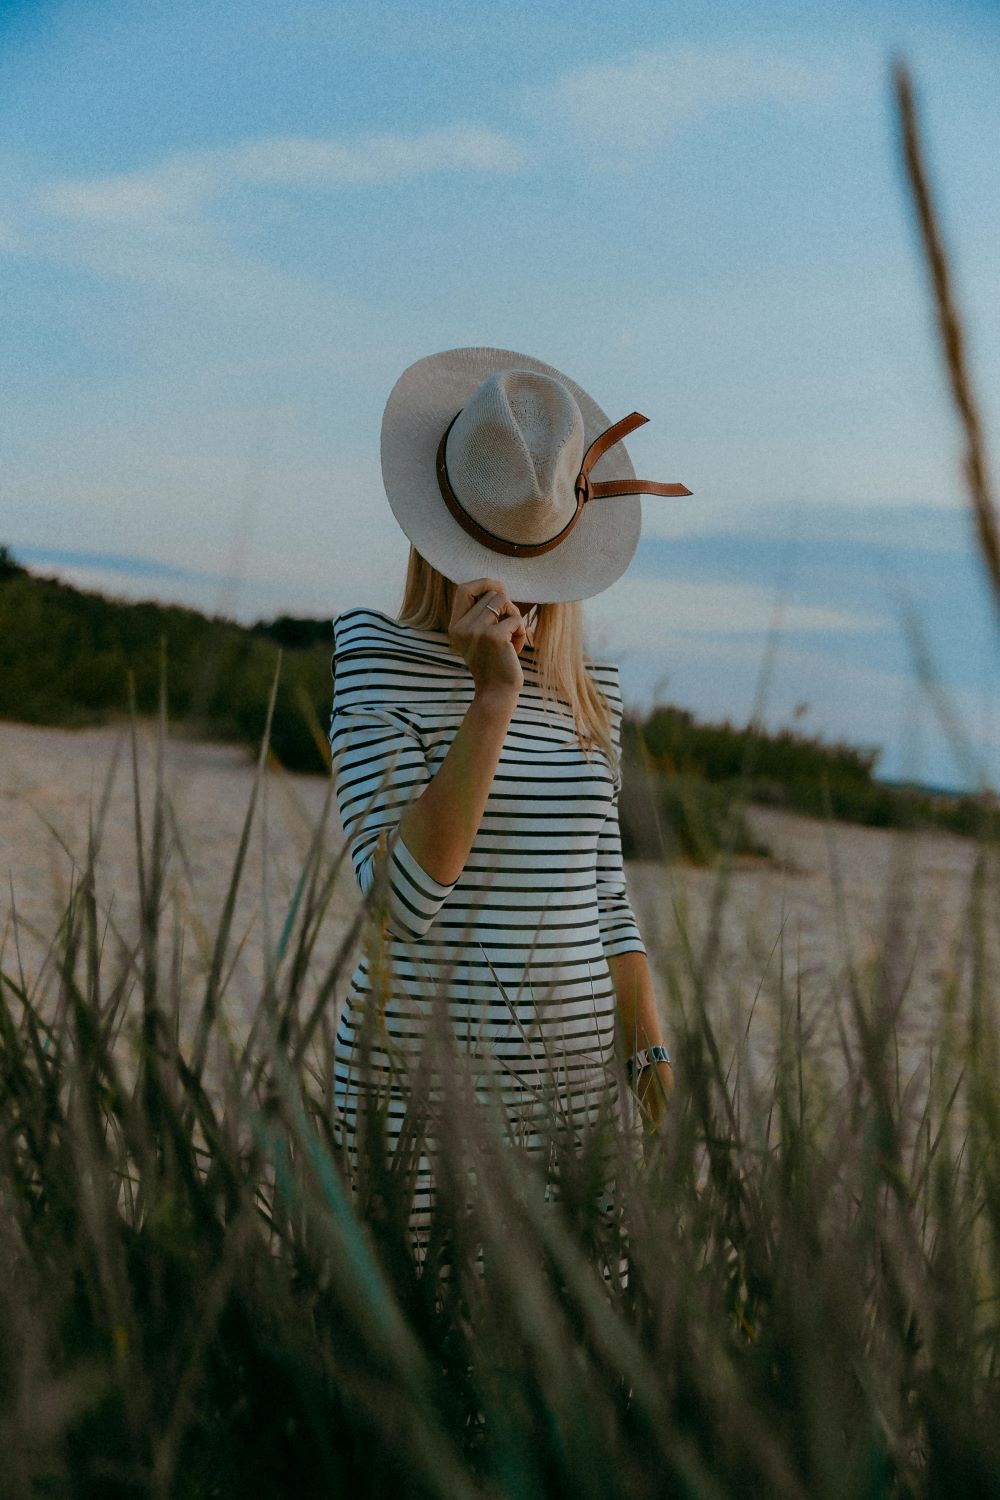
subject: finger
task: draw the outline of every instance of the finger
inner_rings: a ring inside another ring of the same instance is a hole
[[[485,603],[492,603],[504,613],[509,610],[510,604],[502,585],[497,580],[481,579],[459,586],[454,597],[452,619],[453,623],[469,616],[477,609],[479,615],[485,614]]]
[[[500,591],[490,590],[483,594],[472,608],[478,611],[479,616],[485,619],[493,620],[498,624],[511,618],[516,612],[513,605]]]
[[[489,619],[493,620],[498,627],[502,626],[508,637],[513,639],[525,636],[525,630],[523,618],[515,605],[506,601],[501,597],[495,596],[491,597],[487,596],[485,600],[485,607],[490,610]],[[499,610],[499,615],[495,612]]]
[[[485,577],[466,582],[456,587],[456,601],[460,601],[467,607],[483,595],[492,591],[502,594],[506,593],[500,580]]]
[[[468,580],[455,586],[458,589],[475,590],[487,587],[499,589],[503,588],[502,580],[492,577],[484,576],[479,578]]]

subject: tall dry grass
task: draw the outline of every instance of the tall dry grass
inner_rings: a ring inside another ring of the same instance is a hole
[[[13,1497],[377,1495],[807,1497],[995,1495],[1000,1484],[1000,1122],[995,829],[984,824],[961,954],[943,983],[926,1065],[907,1076],[899,1067],[907,1001],[906,969],[890,922],[880,965],[863,975],[847,969],[840,1074],[803,1032],[799,981],[790,964],[778,971],[779,1053],[771,1075],[760,1077],[746,1045],[731,1046],[706,1000],[725,916],[727,865],[722,862],[709,941],[662,971],[678,1082],[662,1131],[641,1143],[604,1121],[575,1141],[555,1107],[548,1122],[556,1196],[538,1165],[507,1140],[495,1110],[478,1093],[439,1006],[408,1092],[413,1113],[404,1151],[387,1161],[377,1100],[369,1115],[356,1205],[333,1127],[332,1013],[377,892],[361,904],[333,960],[320,963],[317,944],[338,882],[354,879],[327,843],[328,797],[288,910],[262,911],[263,979],[249,1032],[235,1035],[226,1006],[238,948],[233,915],[267,784],[266,736],[220,919],[202,952],[169,902],[171,872],[186,853],[163,773],[164,707],[158,757],[146,767],[133,739],[137,928],[120,930],[100,885],[100,849],[107,798],[95,805],[88,848],[45,963],[20,963],[15,922],[4,947],[0,985],[0,1493]],[[407,1229],[413,1169],[427,1131],[440,1142],[438,1212],[426,1259],[415,1256]],[[938,246],[905,69],[895,74],[913,187]],[[969,477],[985,553],[995,532],[977,423],[968,421]],[[610,1151],[615,1174],[612,1211],[600,1203]],[[948,356],[964,371],[955,316]],[[976,410],[964,372],[962,412]]]

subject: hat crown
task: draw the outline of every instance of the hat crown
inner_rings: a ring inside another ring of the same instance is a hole
[[[449,483],[461,504],[482,527],[507,540],[530,545],[547,541],[566,525],[577,509],[575,486],[584,454],[585,423],[579,405],[568,387],[552,376],[525,368],[495,371],[480,384],[463,406],[449,432],[445,452]]]

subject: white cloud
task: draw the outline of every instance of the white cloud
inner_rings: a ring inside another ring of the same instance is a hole
[[[195,213],[205,201],[239,184],[322,189],[349,185],[383,183],[432,172],[469,170],[502,173],[516,172],[524,163],[525,150],[509,136],[487,129],[453,126],[409,136],[391,134],[369,135],[350,140],[279,137],[248,141],[232,146],[176,155],[147,170],[96,179],[50,183],[40,189],[35,200],[46,212],[68,219],[109,223],[157,223]]]
[[[112,224],[140,224],[161,221],[196,210],[217,185],[216,173],[189,163],[168,162],[145,173],[123,174],[102,179],[58,182],[42,186],[36,196],[36,203],[43,211],[61,218]]]
[[[707,536],[766,537],[775,544],[850,541],[853,545],[968,556],[972,542],[966,502],[959,496],[954,503],[915,502],[908,495],[879,497],[877,504],[839,495],[831,502],[816,499],[806,492],[792,500],[738,500],[721,485],[719,502],[698,512],[651,507],[649,516],[643,515],[643,539],[670,540]]]
[[[586,602],[585,614],[596,643],[592,653],[602,660],[601,639],[613,640],[617,651],[647,651],[651,641],[662,641],[676,635],[688,636],[723,631],[756,638],[766,635],[776,620],[774,590],[751,583],[697,583],[681,580],[625,579],[608,592]],[[782,634],[885,631],[885,621],[877,616],[863,616],[822,606],[785,602],[776,621]]]
[[[434,171],[467,169],[503,173],[518,171],[526,159],[525,149],[508,136],[483,128],[449,127],[414,136],[374,135],[349,144],[334,140],[274,139],[250,142],[222,154],[225,169],[249,181],[322,186],[361,182],[380,182]]]
[[[625,60],[598,63],[567,72],[545,89],[533,90],[530,96],[535,109],[593,151],[592,166],[619,169],[672,134],[676,127],[728,108],[746,108],[765,103],[807,103],[826,99],[840,87],[830,58],[812,62],[807,57],[748,43],[728,48],[687,46],[638,52]]]

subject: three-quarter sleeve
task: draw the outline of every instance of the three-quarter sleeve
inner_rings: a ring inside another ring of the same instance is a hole
[[[614,799],[599,833],[597,855],[597,888],[600,934],[606,958],[631,951],[647,953],[627,892],[621,844],[618,804],[621,783],[620,776],[616,782]]]
[[[610,957],[632,951],[647,953],[628,895],[622,851],[619,816],[619,799],[622,783],[620,761],[614,784],[613,800],[599,832],[597,847],[597,895],[600,933],[605,956]],[[605,684],[605,692],[612,710],[612,740],[620,757],[621,737],[622,702],[617,680],[618,675],[615,669],[612,674],[613,685]]]
[[[338,708],[335,701],[330,730],[332,766],[340,815],[360,890],[365,896],[373,889],[385,863],[383,895],[387,931],[397,938],[420,939],[428,933],[444,901],[458,881],[442,884],[425,871],[400,837],[398,824],[406,807],[419,795],[431,776],[419,737],[401,710],[391,708]]]

